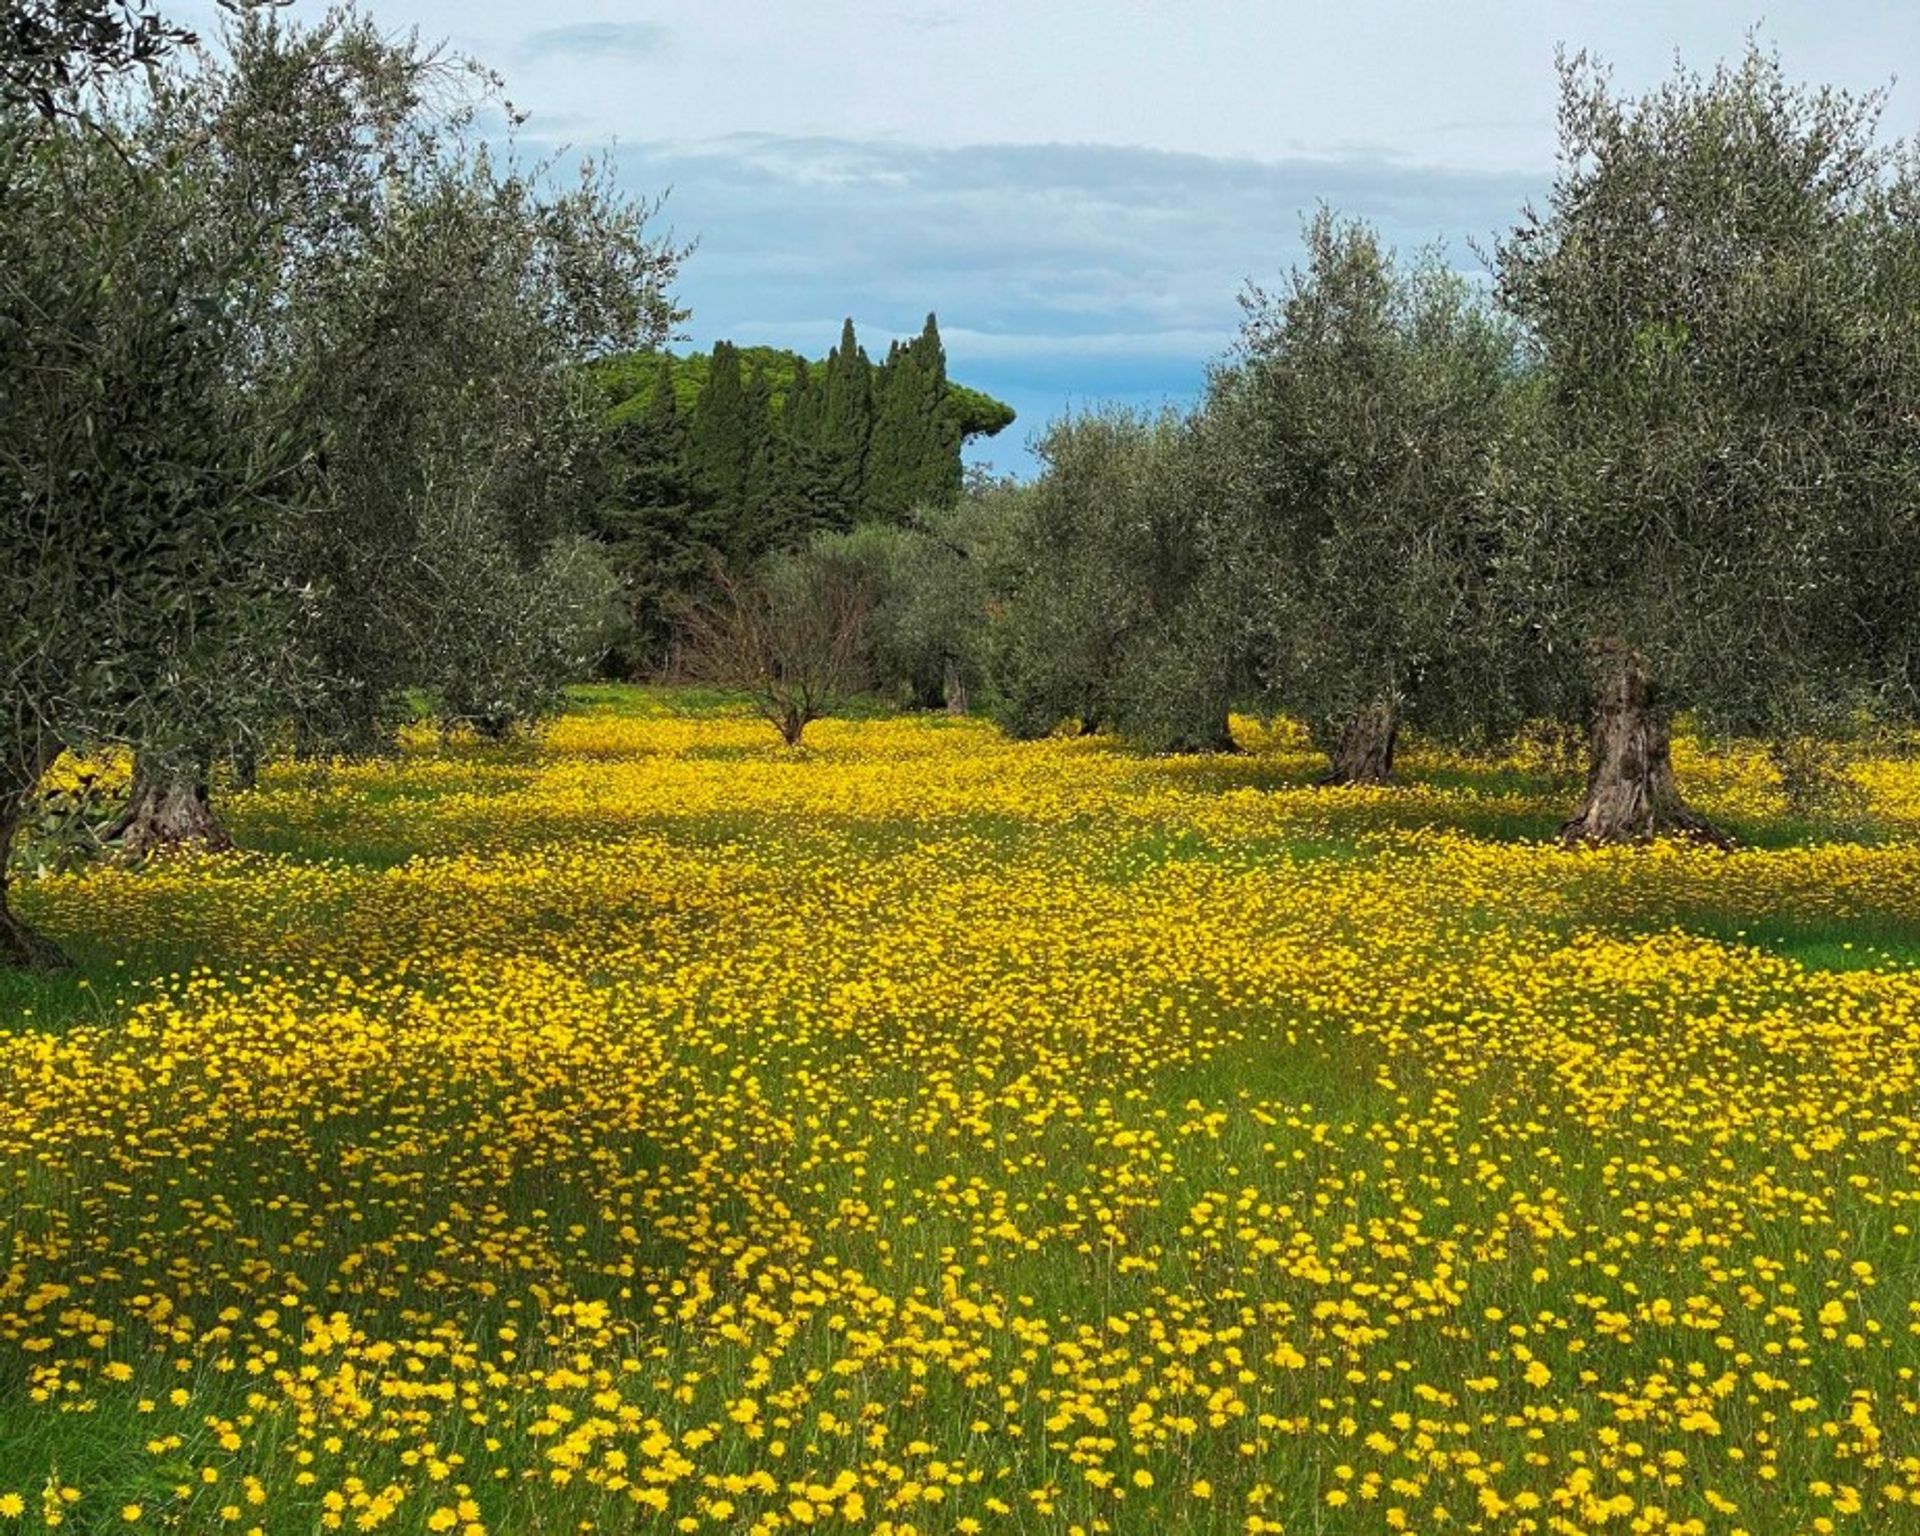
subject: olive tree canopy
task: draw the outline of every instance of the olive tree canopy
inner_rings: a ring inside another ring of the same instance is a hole
[[[1110,408],[1053,423],[1037,447],[1046,467],[1012,532],[1009,593],[992,652],[990,689],[1001,724],[1018,736],[1043,735],[1072,718],[1087,732],[1107,725],[1152,751],[1207,751],[1231,748],[1226,714],[1235,694],[1241,649],[1233,632],[1238,607],[1226,587],[1237,568],[1218,542],[1227,530],[1202,421],[1172,410],[1154,416]]]

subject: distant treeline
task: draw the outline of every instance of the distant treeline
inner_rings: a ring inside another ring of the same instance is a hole
[[[627,608],[625,628],[608,664],[616,672],[643,671],[664,661],[678,603],[704,586],[716,564],[742,569],[771,552],[804,544],[813,535],[875,522],[897,525],[914,507],[952,504],[961,492],[963,443],[999,432],[1014,420],[1014,411],[1000,401],[950,381],[936,318],[930,314],[919,336],[893,344],[877,365],[860,345],[849,319],[836,346],[818,363],[788,350],[717,343],[710,354],[629,353],[595,364],[610,431],[610,480],[596,528],[622,580]]]

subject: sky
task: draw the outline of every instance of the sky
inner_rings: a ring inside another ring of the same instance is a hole
[[[1015,474],[1031,472],[1030,434],[1059,413],[1112,400],[1146,407],[1192,399],[1233,340],[1247,283],[1274,283],[1300,255],[1300,222],[1320,204],[1371,221],[1403,249],[1439,243],[1463,270],[1552,180],[1557,44],[1605,59],[1622,90],[1641,91],[1682,61],[1701,70],[1738,53],[1755,24],[1795,78],[1858,90],[1887,88],[1886,134],[1920,132],[1920,75],[1920,3],[1909,0],[1479,0],[933,0],[805,0],[805,4],[690,0],[362,0],[388,30],[412,29],[494,66],[526,120],[520,140],[530,152],[610,153],[623,187],[644,197],[668,193],[658,228],[697,243],[679,282],[689,347],[724,338],[824,354],[849,314],[874,355],[937,311],[953,377],[1014,404],[1021,420],[969,456]],[[320,15],[322,0],[293,0],[295,14]]]

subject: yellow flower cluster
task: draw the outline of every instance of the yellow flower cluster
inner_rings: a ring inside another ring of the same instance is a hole
[[[275,768],[232,811],[252,855],[46,878],[26,898],[52,932],[112,943],[149,976],[99,1023],[18,1019],[0,1038],[0,1528],[254,1532],[1035,1531],[1885,1533],[1920,1526],[1920,976],[1886,959],[1815,968],[1764,944],[1811,923],[1895,938],[1920,910],[1920,850],[1902,842],[1570,853],[1501,831],[1550,819],[1557,790],[1515,766],[1421,757],[1425,789],[1316,791],[1298,735],[1243,725],[1244,757],[1151,762],[1086,739],[1015,745],[968,721],[821,722],[795,756],[757,722],[644,709],[571,715],[531,748],[413,747],[398,764]],[[1685,762],[1710,810],[1763,818],[1769,782],[1736,754]],[[1857,770],[1887,818],[1920,806],[1920,771],[1886,759]]]

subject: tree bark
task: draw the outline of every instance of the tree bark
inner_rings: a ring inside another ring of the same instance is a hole
[[[1619,650],[1602,688],[1593,725],[1586,792],[1578,811],[1560,828],[1560,840],[1567,845],[1633,843],[1667,834],[1724,847],[1732,840],[1689,806],[1679,792],[1671,760],[1670,716],[1658,699],[1643,658],[1635,651]]]
[[[233,840],[212,809],[209,791],[209,761],[206,753],[191,753],[176,757],[157,758],[143,753],[136,757],[132,791],[127,807],[110,834],[128,857],[141,860],[154,854],[194,848],[215,852],[233,849]]]
[[[0,763],[0,966],[19,969],[64,970],[70,963],[60,948],[15,914],[9,904],[9,862],[18,827],[44,773],[61,756],[62,745],[40,736],[23,751],[8,753],[6,761]]]
[[[945,712],[950,716],[964,716],[970,711],[970,692],[954,659],[948,658],[944,663],[943,686]]]
[[[1331,769],[1321,782],[1327,785],[1383,785],[1393,782],[1394,754],[1399,723],[1397,709],[1383,699],[1357,711],[1346,721],[1337,744],[1330,754]]]

